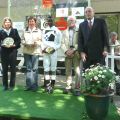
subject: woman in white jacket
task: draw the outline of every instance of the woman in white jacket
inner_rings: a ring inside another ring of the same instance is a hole
[[[25,90],[28,91],[30,90],[35,91],[38,89],[38,68],[39,56],[41,53],[41,51],[40,46],[42,41],[41,36],[41,30],[36,27],[36,18],[32,17],[31,16],[28,20],[28,26],[24,32],[23,37],[22,43],[23,45],[23,50],[25,62],[26,68],[26,86]]]

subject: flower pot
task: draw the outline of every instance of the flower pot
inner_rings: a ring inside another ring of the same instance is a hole
[[[104,120],[107,115],[109,106],[109,99],[111,95],[92,95],[86,94],[84,95],[85,101],[85,105],[87,113],[90,118],[94,120]]]

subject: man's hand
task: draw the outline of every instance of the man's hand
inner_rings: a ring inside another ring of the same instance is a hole
[[[10,46],[4,45],[2,46],[8,48],[12,48],[16,47],[14,43],[13,45],[8,45]]]
[[[72,49],[70,49],[65,52],[66,56],[72,58],[74,55],[75,51]]]
[[[107,51],[103,51],[103,55],[105,58],[108,54],[108,52]]]
[[[86,61],[86,57],[87,57],[86,53],[82,52],[81,53],[81,57],[84,63]]]
[[[46,53],[46,47],[43,51],[42,49],[42,53]]]
[[[51,47],[47,47],[41,52],[45,53],[52,54],[55,52],[55,49]]]

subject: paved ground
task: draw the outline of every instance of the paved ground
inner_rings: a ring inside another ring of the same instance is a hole
[[[114,102],[117,108],[119,115],[120,113],[120,96],[114,96],[113,100],[114,98]]]
[[[25,74],[21,72],[17,72],[16,81],[16,85],[26,86],[25,85]],[[56,87],[63,88],[65,85],[65,76],[57,75],[57,77],[56,81],[57,79],[56,83]],[[120,96],[118,96],[114,95],[113,100],[113,101],[115,104],[117,108],[119,115],[120,113]],[[43,75],[39,75],[39,86],[42,86],[43,84],[43,79],[44,79]],[[0,77],[0,84],[2,84],[2,77]]]

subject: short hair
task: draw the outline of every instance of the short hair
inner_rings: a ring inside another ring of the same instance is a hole
[[[52,16],[48,16],[47,18],[47,22],[53,22],[53,20]]]
[[[31,16],[28,18],[28,23],[30,20],[34,20],[36,24],[37,20],[35,17]]]
[[[2,28],[3,27],[4,29],[4,23],[8,20],[11,24],[10,28],[12,28],[12,21],[9,17],[5,17],[3,20]]]
[[[111,38],[113,36],[117,36],[119,35],[115,32],[111,32],[109,36]]]
[[[94,11],[93,7],[89,6],[88,5],[85,9],[85,11],[88,9],[90,9]]]

